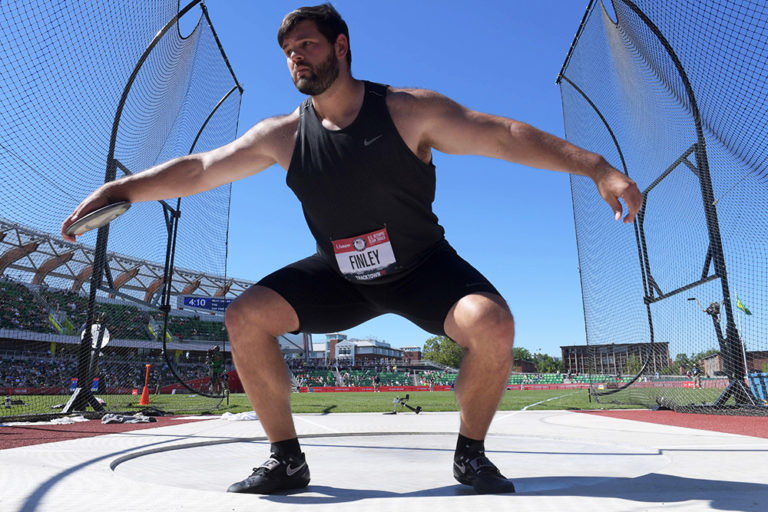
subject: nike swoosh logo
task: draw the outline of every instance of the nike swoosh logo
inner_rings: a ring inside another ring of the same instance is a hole
[[[462,473],[465,472],[465,466],[464,464],[460,464],[456,462],[454,462],[455,465]]]
[[[287,476],[291,476],[297,472],[301,469],[306,465],[306,463],[302,463],[302,464],[294,468],[289,465],[286,468],[286,472]]]
[[[371,139],[365,139],[364,142],[364,146],[366,146],[366,147],[373,143],[380,138],[383,137],[383,134],[379,134],[379,135]]]

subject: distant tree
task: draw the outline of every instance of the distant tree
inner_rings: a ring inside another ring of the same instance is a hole
[[[528,349],[521,347],[513,347],[513,354],[515,361],[535,361],[533,356]]]
[[[426,340],[422,354],[422,358],[455,368],[459,368],[464,355],[464,349],[448,337],[444,336],[435,336]]]
[[[559,371],[563,372],[564,366],[562,360],[553,358],[553,357],[547,354],[537,353],[534,358],[538,373],[555,373]]]
[[[526,361],[534,363],[537,372],[542,373],[555,373],[558,371],[563,371],[564,367],[563,363],[560,359],[541,353],[532,354],[529,350],[523,347],[513,347],[513,354],[515,361]]]
[[[679,370],[680,366],[686,369],[690,369],[692,366],[692,362],[690,358],[685,353],[681,353],[676,355],[673,366]]]
[[[666,367],[662,369],[661,369],[659,373],[663,375],[678,375],[679,373],[679,367],[674,364],[671,365]]]
[[[639,373],[642,367],[642,363],[639,357],[634,354],[630,354],[627,358],[626,369],[626,373],[635,375],[635,374]]]
[[[697,362],[709,356],[720,353],[720,349],[711,349],[692,355],[691,360],[693,362]]]

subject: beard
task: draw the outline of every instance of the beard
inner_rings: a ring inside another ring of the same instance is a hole
[[[293,80],[296,87],[300,92],[307,95],[314,96],[321,94],[329,88],[338,76],[339,72],[338,67],[338,59],[332,50],[327,59],[315,67],[312,67],[312,74],[308,77],[294,78]]]

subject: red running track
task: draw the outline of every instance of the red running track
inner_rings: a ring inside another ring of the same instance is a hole
[[[607,411],[578,411],[583,413],[666,425],[684,427],[764,438],[768,438],[768,417],[762,416],[735,416],[682,413],[666,410],[655,411],[649,410],[611,410]]]
[[[42,424],[38,425],[0,426],[0,449],[5,449],[100,435],[133,431],[178,424],[191,421],[200,421],[193,419],[182,419],[169,416],[159,416],[156,422],[133,424],[102,424],[100,420],[94,420],[64,425],[56,425]],[[768,438],[768,417],[732,416],[680,413],[668,411],[633,410],[612,410],[608,411],[577,411],[581,413],[667,425],[691,428],[765,438]]]
[[[100,435],[133,431],[179,424],[194,421],[201,421],[194,419],[175,419],[170,416],[155,417],[156,422],[131,424],[121,423],[102,424],[100,420],[92,420],[70,424],[58,425],[45,423],[14,426],[10,424],[0,426],[0,449],[4,449],[96,436]]]

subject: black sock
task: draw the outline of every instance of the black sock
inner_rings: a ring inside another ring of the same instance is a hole
[[[472,455],[483,454],[484,452],[484,440],[477,440],[471,439],[459,434],[454,458],[457,459],[461,457],[468,457]]]
[[[283,458],[288,456],[299,455],[301,454],[301,450],[298,438],[294,438],[281,441],[275,443],[271,443],[271,453],[277,456],[277,458]]]

